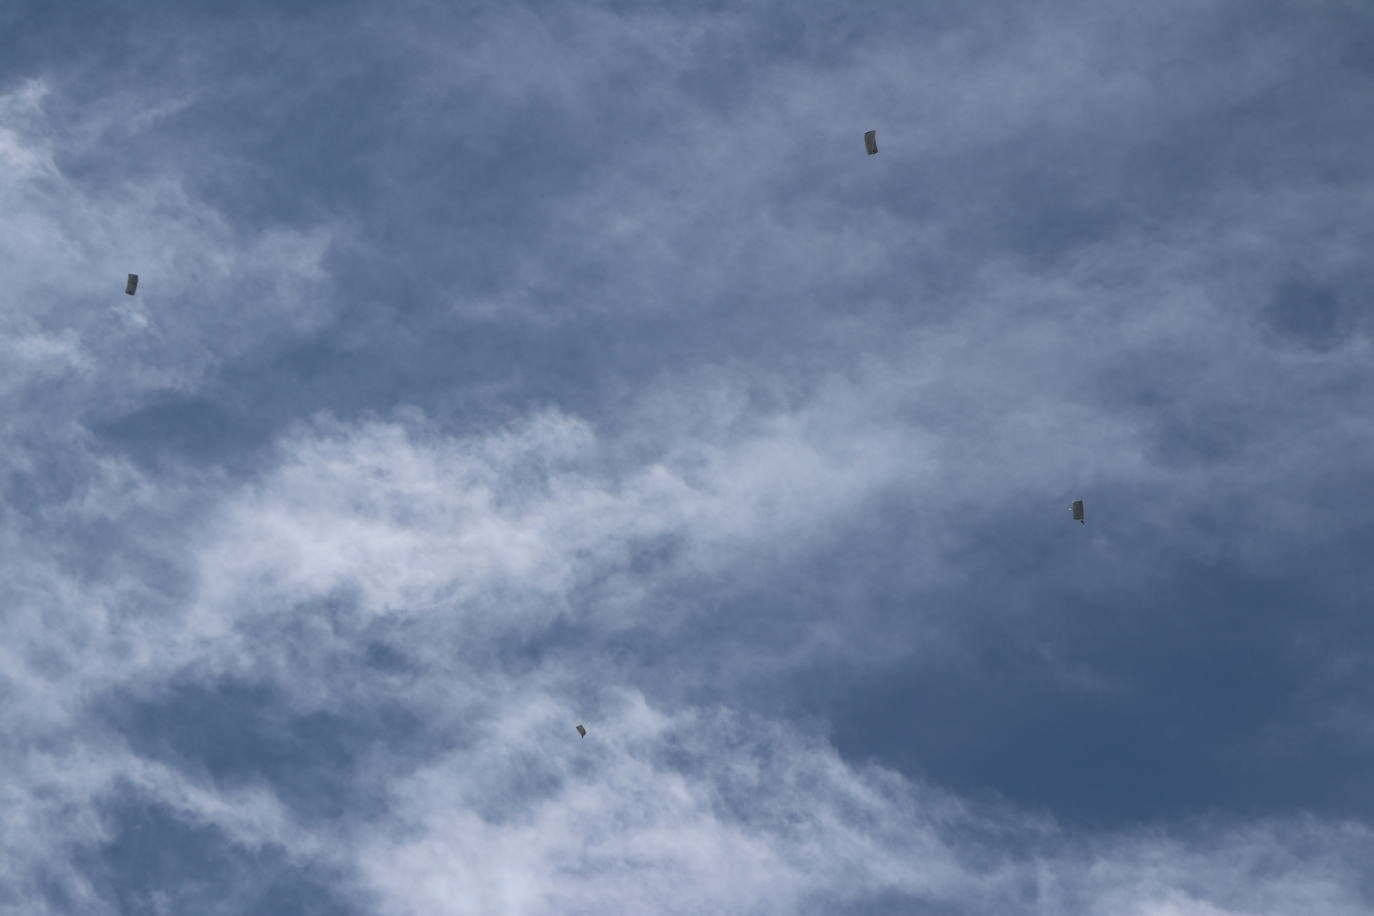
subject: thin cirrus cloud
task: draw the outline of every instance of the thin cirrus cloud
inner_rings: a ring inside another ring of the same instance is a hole
[[[245,6],[63,16],[32,5],[6,10],[0,77],[3,303],[3,563],[1,911],[19,913],[1115,912],[1153,916],[1368,911],[1371,806],[1367,604],[1369,352],[1368,50],[1374,23],[1357,3],[1218,3],[1140,7],[1062,2],[1030,12],[993,4],[742,5],[728,9],[570,5]],[[99,30],[104,40],[78,63],[57,50]]]

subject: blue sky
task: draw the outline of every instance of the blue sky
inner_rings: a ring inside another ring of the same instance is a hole
[[[0,582],[0,912],[18,914],[571,914],[646,913],[1217,916],[1369,913],[1374,906],[1374,707],[1371,602],[1374,304],[1374,9],[1361,0],[738,3],[19,3],[0,6]]]

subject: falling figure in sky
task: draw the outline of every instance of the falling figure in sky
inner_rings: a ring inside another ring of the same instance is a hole
[[[1076,500],[1071,503],[1072,518],[1079,521],[1081,525],[1084,524],[1084,500]]]
[[[127,274],[127,279],[125,293],[131,296],[135,295],[138,283],[138,274]]]
[[[873,155],[877,154],[876,134],[876,130],[870,130],[864,133],[865,146],[868,154]]]

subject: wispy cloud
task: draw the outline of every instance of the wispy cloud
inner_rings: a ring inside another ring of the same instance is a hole
[[[1338,2],[1105,4],[1064,1],[1036,11],[991,4],[744,5],[717,11],[587,4],[300,8],[165,12],[134,23],[26,12],[0,97],[0,493],[0,808],[0,910],[17,913],[314,913],[899,912],[1191,916],[1367,912],[1371,898],[1367,588],[1370,268],[1368,13]],[[71,61],[42,43],[105,29],[102,51]]]

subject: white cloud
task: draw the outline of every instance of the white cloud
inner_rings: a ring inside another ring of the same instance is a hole
[[[325,418],[294,430],[256,480],[235,485],[208,475],[150,481],[129,465],[86,454],[80,493],[48,510],[45,525],[107,520],[142,533],[122,558],[162,554],[193,574],[193,592],[158,616],[127,616],[149,597],[132,569],[107,568],[98,580],[76,574],[68,559],[29,546],[10,610],[9,690],[30,718],[8,714],[12,742],[66,732],[65,742],[42,761],[7,773],[6,795],[49,800],[15,808],[4,838],[22,872],[102,837],[99,807],[129,786],[190,822],[214,826],[243,849],[270,843],[298,861],[344,869],[389,913],[662,911],[831,912],[883,892],[1012,913],[1357,913],[1361,903],[1350,853],[1370,845],[1364,829],[1321,822],[1206,826],[1203,842],[1131,833],[1094,846],[1011,809],[986,810],[889,772],[844,764],[825,740],[741,710],[649,705],[629,672],[590,645],[517,674],[489,650],[502,635],[534,639],[560,611],[612,629],[634,618],[669,635],[677,614],[711,612],[679,606],[662,615],[653,597],[676,577],[703,576],[740,589],[770,563],[820,543],[869,499],[892,488],[923,487],[937,514],[951,511],[938,497],[949,470],[919,430],[895,435],[887,426],[907,395],[893,393],[891,372],[875,369],[867,379],[835,379],[792,404],[761,411],[719,375],[707,402],[670,385],[646,394],[641,415],[670,421],[651,437],[643,424],[618,437],[560,412],[544,411],[507,426],[453,437],[416,412],[353,424]],[[362,710],[393,701],[423,722],[431,743],[416,756],[384,747],[364,757],[357,778],[386,803],[379,812],[345,818],[339,829],[303,825],[266,782],[229,790],[80,734],[90,698],[112,689],[155,698],[178,676],[212,680],[227,674],[281,690],[296,712]],[[367,640],[385,634],[412,665],[405,674],[380,673],[357,664]],[[656,567],[631,563],[635,544],[666,538],[675,546]],[[1029,860],[1006,853],[992,836],[1034,851]],[[1041,433],[1008,425],[1008,436],[1028,444]],[[332,595],[347,599],[337,613],[322,610]],[[585,742],[571,730],[580,721],[591,729]],[[88,826],[54,815],[80,811]]]
[[[1254,826],[1211,824],[1194,840],[1151,831],[1118,835],[1093,844],[1070,840],[1054,825],[1005,810],[984,809],[877,769],[860,770],[841,762],[825,742],[755,718],[723,710],[655,710],[624,693],[582,740],[571,731],[578,712],[547,697],[522,697],[507,705],[500,717],[464,738],[464,746],[393,785],[393,821],[360,834],[358,866],[386,914],[661,912],[822,913],[899,893],[906,911],[920,912],[922,906],[960,906],[972,912],[1055,914],[1131,913],[1135,916],[1264,916],[1302,912],[1352,914],[1362,911],[1359,850],[1369,851],[1374,839],[1364,828],[1313,821],[1273,821]],[[1012,856],[998,846],[1008,838],[1025,852]]]
[[[993,897],[1003,876],[966,872],[926,817],[962,819],[957,806],[936,798],[922,816],[913,818],[910,788],[889,774],[855,772],[841,763],[823,742],[810,742],[776,725],[723,710],[660,712],[633,695],[622,695],[581,740],[570,729],[575,712],[547,699],[507,709],[493,727],[396,786],[395,821],[388,830],[371,832],[358,851],[361,868],[388,913],[683,912],[804,912],[817,901],[843,902],[890,889],[949,899],[974,889]]]
[[[193,195],[175,169],[135,179],[117,171],[100,185],[63,173],[54,155],[89,127],[85,122],[59,123],[48,111],[66,103],[38,80],[0,94],[0,114],[6,115],[7,129],[0,137],[0,207],[7,215],[0,233],[0,269],[6,277],[0,381],[9,397],[71,416],[79,411],[107,418],[141,405],[153,393],[166,390],[189,391],[225,361],[259,349],[265,339],[279,344],[322,327],[330,321],[329,278],[322,261],[341,229],[324,223],[305,229],[271,225],[249,234],[230,225],[221,213]],[[125,273],[140,274],[139,294],[131,299],[122,293]],[[12,412],[4,421],[12,428],[18,418]]]
[[[499,427],[458,429],[436,411],[299,423],[246,480],[175,464],[155,474],[111,455],[80,423],[121,416],[168,389],[191,394],[219,367],[328,327],[337,308],[326,256],[343,231],[334,224],[245,228],[199,198],[175,166],[149,175],[115,167],[99,185],[62,166],[74,145],[87,153],[198,105],[199,95],[122,95],[96,115],[55,118],[72,101],[34,81],[0,95],[0,270],[10,287],[0,327],[0,465],[14,498],[0,508],[0,717],[0,895],[0,909],[33,914],[45,880],[57,880],[93,912],[114,912],[74,854],[112,837],[111,803],[132,794],[245,848],[341,869],[387,913],[833,912],[886,892],[987,912],[1164,916],[1363,912],[1371,837],[1365,827],[1297,816],[1095,836],[842,760],[825,738],[761,716],[744,694],[733,709],[689,703],[694,682],[760,681],[829,654],[857,667],[920,654],[885,631],[850,632],[862,603],[782,620],[796,635],[786,646],[731,646],[692,625],[719,623],[720,598],[805,586],[781,575],[834,548],[880,506],[904,504],[911,593],[978,575],[956,559],[1003,517],[1045,517],[1037,538],[1068,529],[1067,499],[1088,498],[1090,527],[1069,529],[1102,593],[1154,581],[1151,546],[1273,573],[1341,532],[1319,490],[1334,453],[1368,450],[1367,334],[1313,353],[1259,327],[1254,306],[1295,269],[1358,281],[1370,195],[1319,177],[1251,187],[1244,171],[1203,183],[1165,223],[1128,221],[1041,263],[980,236],[1017,206],[1002,195],[1016,174],[980,171],[993,151],[1050,133],[1079,151],[1103,123],[1126,138],[1071,185],[1090,203],[1131,189],[1132,148],[1162,124],[1194,128],[1229,97],[1272,85],[1272,41],[1232,81],[1189,95],[1159,121],[1160,88],[1189,83],[1151,58],[1100,75],[1104,51],[1072,23],[992,40],[867,38],[831,66],[761,66],[718,106],[677,91],[711,48],[747,55],[758,29],[743,18],[595,13],[552,24],[504,12],[474,27],[468,55],[442,30],[412,36],[434,66],[413,110],[422,120],[466,90],[482,97],[463,130],[517,118],[519,104],[548,100],[582,126],[615,127],[600,88],[629,75],[631,108],[673,120],[659,132],[617,139],[614,164],[537,203],[556,248],[537,243],[491,300],[456,292],[457,309],[515,325],[689,314],[702,323],[745,315],[749,341],[681,367],[653,364],[613,417],[534,409]],[[102,704],[174,702],[178,683],[260,684],[293,715],[384,716],[417,721],[414,743],[375,741],[345,762],[344,814],[320,826],[264,774],[218,784],[191,761],[152,760],[98,717]],[[645,642],[698,641],[714,654],[690,670],[636,666],[617,656],[614,636],[632,628]],[[1068,680],[1107,690],[1112,678],[1046,644],[1039,651]],[[913,607],[903,638],[952,641],[935,602]],[[1233,441],[1170,455],[1230,416],[1241,416]],[[1195,507],[1226,507],[1235,529],[1225,538],[1188,517]],[[568,292],[567,267],[590,264],[616,279]],[[773,338],[800,346],[774,362],[750,357]],[[877,124],[883,154],[863,158],[858,131]],[[1357,731],[1368,718],[1355,706],[1330,728]],[[121,295],[126,271],[143,276],[138,298]],[[580,639],[544,646],[569,621]],[[378,645],[394,653],[391,667],[367,661]],[[626,348],[658,343],[636,326]]]

